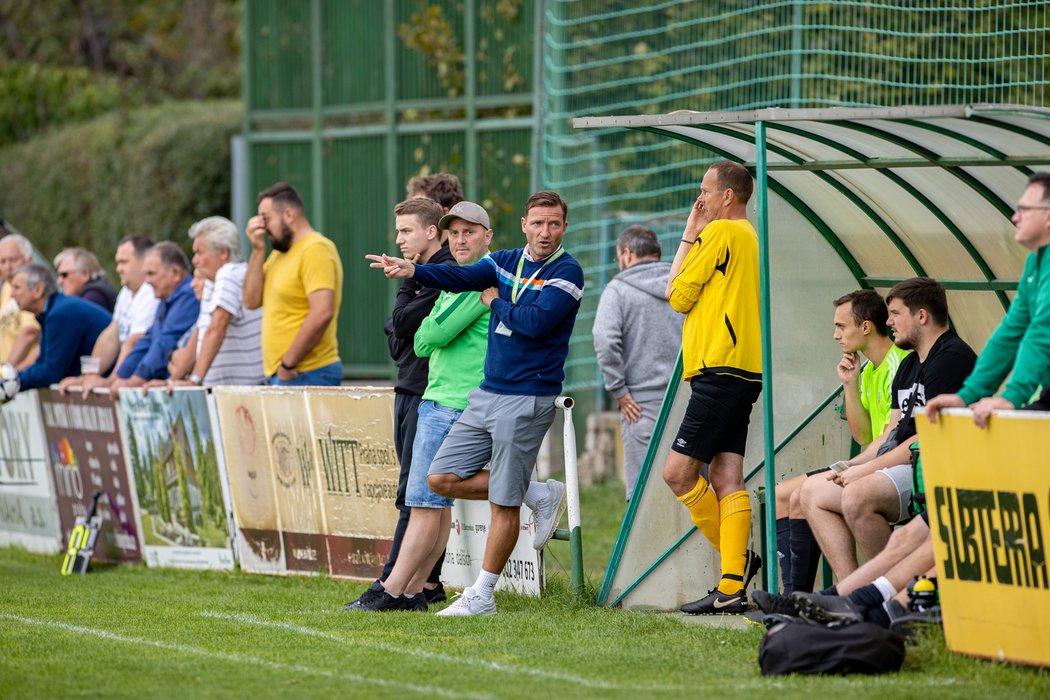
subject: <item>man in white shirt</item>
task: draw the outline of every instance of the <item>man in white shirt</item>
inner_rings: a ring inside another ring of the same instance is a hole
[[[197,222],[190,227],[188,235],[193,239],[193,265],[206,281],[201,300],[201,309],[196,328],[188,343],[196,352],[191,371],[184,377],[173,377],[168,383],[173,386],[184,385],[253,385],[262,383],[264,378],[261,348],[262,308],[247,310],[243,304],[243,285],[247,265],[243,260],[238,229],[231,220],[214,215]]]
[[[158,302],[152,286],[146,281],[144,259],[147,252],[153,245],[153,241],[145,235],[130,235],[122,239],[118,245],[115,256],[116,270],[122,286],[116,298],[112,321],[97,339],[92,352],[93,357],[98,358],[100,370],[104,374],[120,365],[126,356],[154,322]],[[81,385],[82,376],[64,378],[59,386],[62,391],[72,385]]]

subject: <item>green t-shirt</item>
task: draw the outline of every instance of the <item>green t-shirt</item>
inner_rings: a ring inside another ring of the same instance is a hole
[[[891,409],[891,387],[901,361],[910,352],[893,345],[886,354],[881,364],[876,367],[871,361],[867,362],[861,370],[859,385],[860,403],[870,416],[873,439],[882,433],[889,421]]]
[[[466,409],[468,393],[479,386],[483,378],[488,339],[490,310],[480,302],[480,292],[442,292],[430,314],[424,319],[414,338],[414,349],[417,356],[430,358],[427,388],[422,398],[451,408]]]

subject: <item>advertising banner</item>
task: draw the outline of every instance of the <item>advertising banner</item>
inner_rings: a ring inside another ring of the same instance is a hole
[[[986,429],[977,429],[968,411],[954,410],[942,415],[934,426],[924,419],[917,420],[928,510],[932,530],[946,642],[952,650],[977,656],[1050,666],[1050,583],[1047,554],[1050,549],[1050,494],[1047,449],[1050,438],[1050,414],[1013,411],[994,415]]]
[[[442,581],[451,587],[464,588],[473,585],[480,574],[490,522],[490,504],[486,501],[457,500],[452,509],[451,531],[442,568]],[[532,547],[533,531],[529,522],[532,511],[524,504],[521,509],[521,521],[518,540],[496,586],[497,590],[506,589],[529,595],[540,596],[543,578],[542,554]]]
[[[49,467],[47,445],[43,434],[38,395],[35,390],[18,393],[12,401],[0,406],[0,546],[18,545],[35,552],[52,553],[59,552],[62,545],[53,485]]]
[[[94,555],[95,560],[116,561],[142,561],[134,520],[132,497],[121,445],[115,403],[106,393],[91,394],[85,399],[78,393],[63,396],[53,390],[38,390],[45,437],[48,447],[63,544],[67,541],[76,518],[85,514],[93,493],[100,490],[105,495],[99,501],[99,512],[103,519],[103,526]]]
[[[261,389],[257,387],[217,387],[212,390],[221,434],[222,452],[226,467],[232,508],[237,530],[235,539],[238,559],[243,570],[256,573],[286,573],[284,551],[279,529],[274,482],[268,447],[269,443],[263,411]]]
[[[330,572],[324,514],[321,502],[319,476],[313,436],[307,408],[308,394],[301,391],[277,391],[265,390],[262,399],[270,460],[274,470],[274,480],[278,518],[286,566],[289,571],[310,574]]]
[[[140,389],[121,389],[118,415],[136,503],[136,520],[144,558],[148,565],[198,569],[232,569],[234,561],[227,524],[227,513],[205,389],[181,388],[169,394],[163,389],[151,389],[145,396]]]
[[[368,580],[377,579],[389,554],[392,536],[398,515],[395,505],[399,468],[393,441],[393,417],[394,393],[391,389],[349,388],[312,391],[306,397],[319,469],[320,496],[327,527],[330,567],[332,575]]]

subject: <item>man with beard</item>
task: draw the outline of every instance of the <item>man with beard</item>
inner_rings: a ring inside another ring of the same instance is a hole
[[[337,250],[331,241],[313,229],[306,217],[304,205],[299,193],[287,183],[278,182],[257,195],[258,215],[249,220],[246,230],[252,249],[244,279],[243,298],[245,310],[263,307],[262,332],[263,370],[271,385],[292,385],[338,386],[343,378],[336,336],[336,320],[341,300],[343,272]],[[268,238],[274,250],[265,258],[265,245]]]
[[[873,443],[876,454],[872,455],[869,449],[847,462],[842,470],[818,474],[807,479],[801,490],[802,511],[824,554],[838,578],[843,579],[857,569],[855,541],[867,559],[873,558],[886,546],[893,525],[907,522],[912,492],[912,472],[909,446],[916,434],[915,417],[927,401],[939,395],[957,393],[975,365],[976,356],[972,349],[948,327],[948,308],[945,290],[937,281],[927,278],[913,278],[896,284],[887,295],[888,326],[893,329],[897,347],[915,351],[901,361],[892,385],[890,424],[896,426]]]

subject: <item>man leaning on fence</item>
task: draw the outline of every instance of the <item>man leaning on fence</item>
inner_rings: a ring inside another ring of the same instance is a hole
[[[1031,410],[1050,411],[1050,251],[1050,172],[1032,174],[1012,218],[1015,228],[1015,241],[1030,251],[1017,288],[1017,294],[1006,315],[985,346],[974,369],[957,394],[945,394],[928,401],[925,411],[932,421],[942,408],[970,406],[977,424],[983,428],[994,411],[1025,407]],[[998,397],[994,394],[1008,375],[1009,380]],[[1044,388],[1037,400],[1029,403],[1039,386]]]
[[[188,344],[193,354],[193,363],[185,376],[168,379],[171,386],[257,385],[263,381],[263,374],[260,342],[262,309],[245,310],[243,303],[243,284],[246,267],[241,252],[239,232],[235,224],[225,217],[211,216],[194,223],[187,232],[193,243],[195,274],[205,280],[201,298],[201,312]]]
[[[80,298],[65,295],[58,291],[56,279],[47,267],[33,263],[20,267],[12,277],[12,295],[21,309],[35,314],[42,330],[39,355],[35,363],[20,372],[21,389],[45,388],[66,376],[80,372],[80,356],[89,354],[98,336],[111,320],[110,314],[100,307]]]

